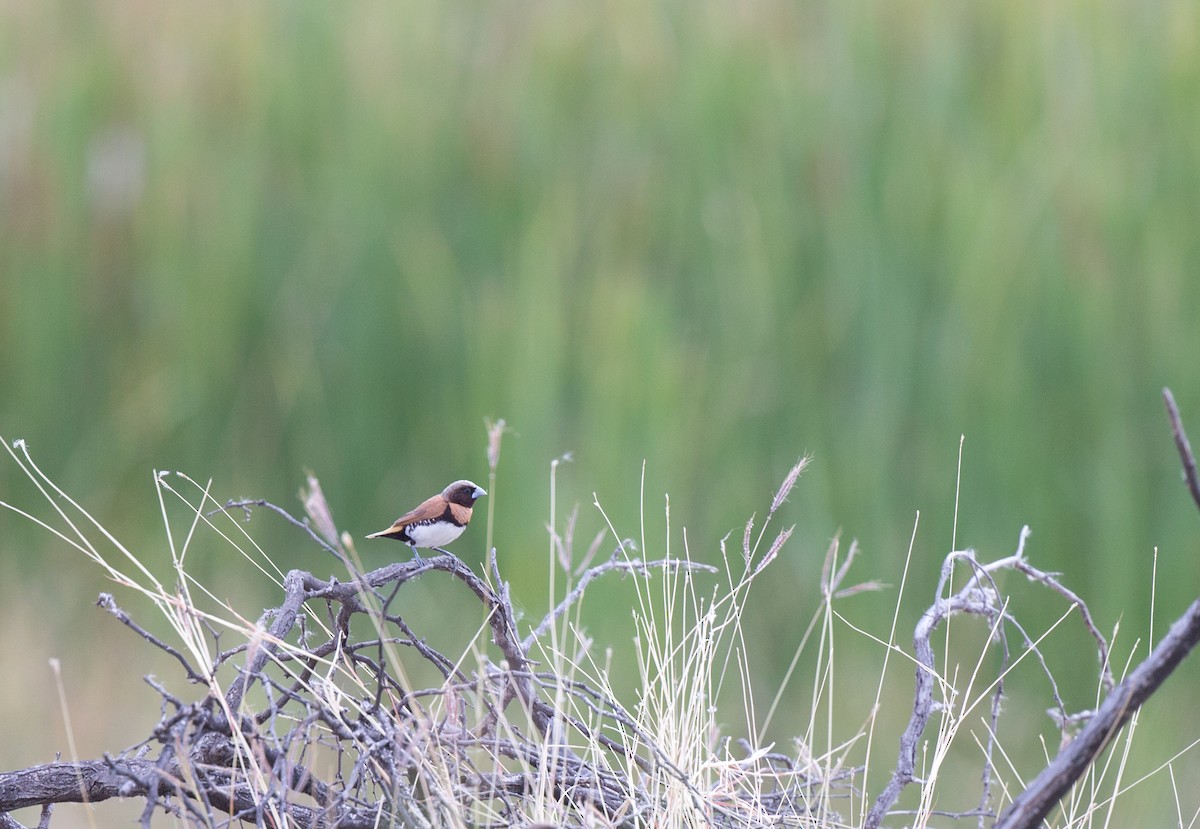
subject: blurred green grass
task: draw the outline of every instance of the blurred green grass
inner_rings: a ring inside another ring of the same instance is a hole
[[[1024,522],[1034,529],[1030,553],[1089,599],[1101,624],[1147,629],[1151,550],[1162,550],[1159,608],[1177,608],[1192,597],[1197,521],[1181,484],[1158,393],[1168,383],[1200,434],[1199,281],[1200,155],[1198,10],[1182,0],[1097,6],[1079,2],[892,3],[292,4],[0,2],[0,430],[29,440],[40,463],[126,540],[161,546],[150,470],[182,469],[219,492],[290,503],[307,467],[317,472],[344,528],[360,536],[455,477],[485,477],[483,418],[509,421],[496,496],[496,545],[519,592],[544,593],[549,461],[569,450],[575,462],[559,473],[564,503],[581,502],[581,538],[603,526],[590,504],[595,491],[623,534],[637,535],[643,459],[650,541],[662,544],[662,493],[670,492],[675,546],[685,525],[693,557],[715,560],[717,539],[766,505],[777,482],[802,450],[816,455],[789,508],[799,528],[757,622],[767,678],[780,676],[795,640],[779,623],[801,588],[814,604],[821,553],[839,526],[863,543],[862,576],[895,580],[920,509],[913,578],[927,593],[952,534],[958,437],[966,435],[956,542],[991,556],[1010,551]],[[67,553],[10,516],[1,518],[5,583],[52,583]],[[84,617],[99,586],[59,598],[61,613]],[[237,583],[236,565],[214,554],[207,577]],[[1053,619],[1040,596],[1020,596],[1018,610]],[[317,552],[296,548],[295,565],[327,569]],[[0,498],[13,501],[24,488],[6,468]],[[369,564],[398,552],[360,544]],[[1091,673],[1086,648],[1063,658]],[[478,557],[482,532],[462,545]]]

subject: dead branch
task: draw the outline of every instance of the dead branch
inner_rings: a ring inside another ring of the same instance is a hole
[[[179,765],[175,762],[162,769],[156,761],[133,759],[50,763],[0,775],[0,814],[21,808],[56,803],[97,803],[116,797],[124,798],[153,795],[164,797],[186,793]],[[245,812],[254,808],[254,800],[246,786],[231,792],[208,791],[209,796],[221,806],[216,814]],[[331,825],[320,810],[290,803],[285,810],[294,825],[304,827],[321,827]],[[337,826],[349,829],[370,829],[376,825],[373,814],[347,812],[339,816]],[[15,827],[21,825],[6,815]]]
[[[996,829],[1026,829],[1039,826],[1048,814],[1112,741],[1137,710],[1158,688],[1200,641],[1200,599],[1197,599],[1173,625],[1152,653],[1113,690],[1079,733],[1012,803],[995,824]],[[1163,395],[1177,449],[1180,456],[1186,482],[1196,504],[1200,508],[1200,489],[1195,460],[1171,391],[1164,388]]]
[[[925,730],[932,714],[939,704],[934,695],[937,669],[932,638],[937,628],[952,617],[961,614],[981,616],[986,620],[992,635],[1001,645],[1001,663],[992,696],[990,737],[985,748],[980,806],[975,811],[958,816],[977,816],[982,821],[993,814],[988,805],[993,764],[991,755],[1003,690],[1003,677],[1011,658],[1007,641],[1006,624],[1015,630],[1042,667],[1054,694],[1061,721],[1067,718],[1052,675],[1038,646],[1009,612],[995,581],[995,574],[1007,570],[1014,570],[1068,598],[1079,611],[1082,621],[1097,643],[1103,678],[1108,677],[1108,646],[1082,602],[1053,576],[1034,567],[1025,557],[1025,546],[1030,533],[1028,527],[1023,527],[1014,555],[985,564],[978,562],[972,551],[952,551],[944,560],[934,603],[923,613],[914,630],[914,653],[917,664],[912,714],[900,741],[899,757],[888,783],[876,799],[863,825],[869,829],[881,826],[905,787],[914,782],[917,756]],[[961,589],[942,599],[952,580],[955,567],[962,563],[973,572]]]
[[[1198,508],[1200,508],[1200,477],[1197,472],[1197,464],[1191,449],[1190,443],[1184,430],[1176,402],[1170,389],[1164,387],[1162,392],[1177,450],[1180,456],[1184,475],[1189,491]]]
[[[98,802],[115,797],[144,797],[143,826],[160,810],[187,825],[206,826],[245,822],[260,826],[349,827],[396,825],[431,827],[448,822],[440,817],[480,808],[491,823],[518,824],[542,809],[547,795],[579,815],[579,826],[597,816],[610,824],[629,824],[659,808],[657,796],[628,776],[630,763],[647,776],[672,778],[701,808],[705,794],[617,701],[584,683],[536,669],[528,654],[546,628],[581,600],[588,585],[604,574],[618,572],[647,577],[654,571],[681,569],[710,571],[715,568],[674,559],[647,561],[627,558],[624,546],[609,560],[586,569],[565,598],[522,640],[510,596],[492,553],[490,584],[451,553],[385,566],[345,582],[294,569],[284,576],[282,602],[264,614],[245,642],[219,650],[217,630],[207,628],[216,656],[205,668],[140,625],[106,593],[97,603],[133,632],[180,663],[186,681],[209,691],[193,703],[147,677],[162,699],[161,718],[147,741],[117,756],[77,763],[55,763],[0,775],[0,825],[14,825],[8,810],[58,802]],[[483,606],[495,660],[484,652],[472,668],[435,650],[395,606],[402,587],[419,576],[441,572],[459,581]],[[764,826],[742,814],[766,796],[781,813],[802,814],[813,781],[797,771],[790,783],[712,807],[712,825]],[[225,508],[265,507],[283,515],[323,549],[342,554],[333,544],[339,537],[315,479],[310,479],[305,508],[321,516],[320,532],[265,501],[230,502]],[[409,652],[436,670],[443,683],[426,689],[406,687],[397,651]],[[351,634],[351,618],[367,616],[372,635],[357,640]]]
[[[1158,688],[1200,640],[1200,600],[1196,600],[1173,626],[1148,658],[1135,668],[1126,679],[1117,686],[1080,732],[1013,802],[996,823],[994,829],[1022,829],[1039,826],[1053,808],[1111,742],[1138,709]]]

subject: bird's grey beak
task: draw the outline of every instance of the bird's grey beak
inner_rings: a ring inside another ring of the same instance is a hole
[[[476,485],[473,494],[473,499],[477,499],[483,496],[488,494],[483,488]]]

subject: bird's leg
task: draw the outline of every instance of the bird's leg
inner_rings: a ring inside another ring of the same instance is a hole
[[[414,545],[409,545],[413,553],[413,561],[418,563],[422,562],[422,558],[419,553],[418,548]]]
[[[444,555],[453,555],[449,551],[441,547],[433,547],[433,549]]]

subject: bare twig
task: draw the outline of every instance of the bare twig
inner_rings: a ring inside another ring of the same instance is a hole
[[[1191,449],[1189,441],[1183,427],[1179,411],[1172,393],[1169,388],[1164,388],[1162,393],[1166,407],[1175,443],[1182,462],[1184,476],[1189,490],[1196,505],[1200,509],[1200,476],[1198,476],[1196,461]]]
[[[159,639],[132,620],[130,616],[116,604],[112,595],[108,593],[101,593],[98,597],[96,605],[107,611],[122,623],[151,643],[173,657],[183,666],[189,682],[202,683],[206,681],[205,677],[195,670],[183,654],[173,647]]]
[[[526,653],[547,632],[552,624],[580,600],[590,583],[595,579],[609,572],[616,571],[628,572],[646,576],[652,571],[678,568],[715,573],[718,569],[710,565],[679,559],[666,559],[651,561],[623,558],[625,551],[630,548],[632,542],[626,539],[613,553],[608,560],[585,571],[568,594],[559,603],[519,645]]]
[[[329,530],[329,526],[321,525],[322,532],[318,533],[306,520],[299,519],[292,515],[285,509],[265,499],[231,499],[221,506],[206,513],[206,517],[210,517],[220,512],[227,512],[240,509],[248,520],[254,507],[264,508],[274,512],[299,529],[303,530],[320,548],[342,561],[343,556],[340,550],[327,541],[323,536]],[[310,477],[310,486],[316,479]]]

